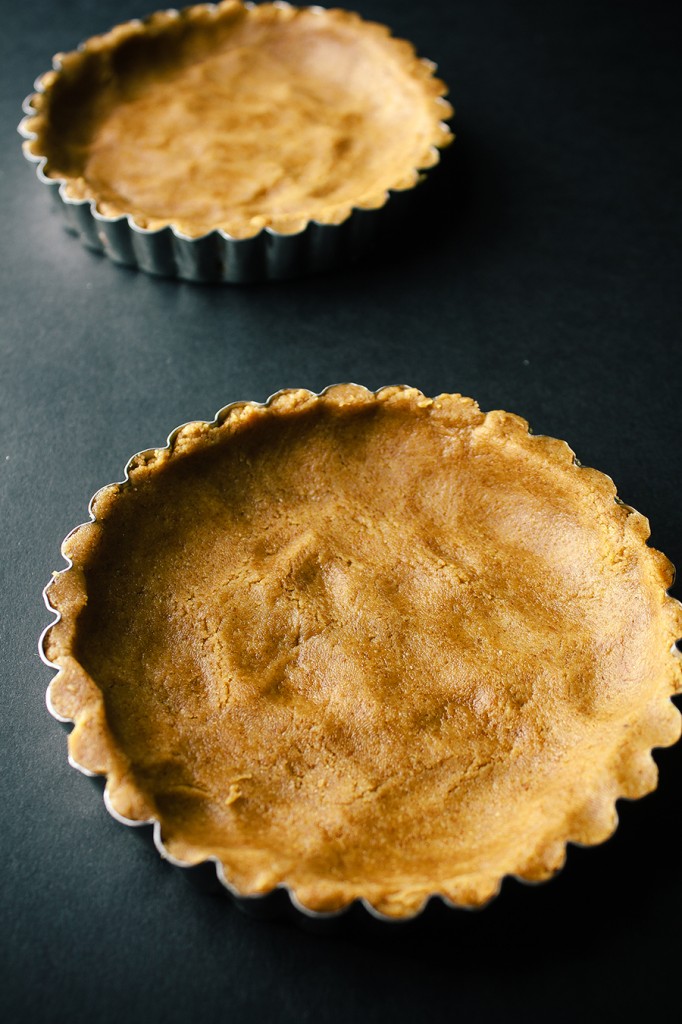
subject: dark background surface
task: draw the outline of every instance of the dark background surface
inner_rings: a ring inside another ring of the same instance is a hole
[[[208,1021],[623,1020],[661,1014],[678,987],[682,884],[678,824],[682,783],[682,747],[659,752],[661,787],[644,801],[621,806],[621,825],[611,842],[591,850],[571,849],[564,873],[544,887],[506,883],[501,897],[481,914],[452,913],[437,926],[340,937],[317,937],[287,925],[254,923],[226,901],[202,895],[106,814],[95,788],[65,763],[65,734],[44,709],[44,692],[51,674],[37,656],[37,636],[49,619],[39,596],[51,570],[61,567],[60,539],[84,517],[91,492],[117,478],[132,452],[163,443],[171,428],[241,398],[262,400],[282,386],[321,387],[343,379],[371,386],[407,381],[427,392],[457,391],[528,417],[536,431],[566,438],[582,460],[612,475],[623,498],[652,518],[653,543],[682,565],[681,462],[679,4],[630,0],[546,2],[366,0],[357,6],[365,16],[386,22],[439,64],[457,110],[457,142],[418,197],[419,217],[389,254],[329,277],[243,289],[173,283],[117,268],[69,238],[21,154],[16,128],[22,100],[53,53],[144,10],[138,0],[40,3],[1,3],[2,239],[0,405],[2,716],[0,927],[0,1016],[9,1021]]]

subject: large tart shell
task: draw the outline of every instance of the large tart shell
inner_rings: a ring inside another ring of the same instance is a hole
[[[283,3],[251,5],[230,1],[156,13],[143,21],[130,21],[87,41],[76,51],[56,56],[54,69],[42,76],[22,128],[28,157],[41,160],[44,177],[62,182],[63,197],[70,202],[89,201],[102,218],[128,217],[135,228],[154,232],[170,226],[180,237],[197,238],[217,229],[232,239],[252,238],[265,228],[284,235],[301,233],[307,224],[338,225],[349,218],[354,209],[376,209],[384,205],[392,190],[408,190],[420,180],[421,172],[439,161],[439,150],[453,138],[444,121],[452,112],[431,62],[418,58],[411,43],[393,38],[387,28],[346,11],[293,7]]]
[[[171,434],[168,445],[133,457],[123,483],[103,488],[91,502],[91,522],[76,529],[62,545],[70,567],[54,575],[46,595],[58,618],[43,638],[44,657],[58,670],[47,695],[53,713],[76,724],[68,740],[71,761],[86,772],[107,775],[107,805],[120,819],[155,822],[163,850],[179,864],[214,861],[231,892],[254,897],[284,886],[309,913],[334,912],[359,899],[380,916],[409,918],[435,893],[457,906],[480,906],[498,891],[503,876],[545,880],[563,864],[567,843],[595,844],[616,828],[616,799],[640,797],[657,786],[652,748],[673,744],[680,735],[680,714],[669,698],[682,689],[682,665],[674,647],[682,632],[682,606],[667,594],[674,572],[667,558],[647,545],[648,521],[619,500],[609,477],[580,465],[565,442],[531,434],[525,421],[505,412],[482,413],[473,401],[454,394],[428,398],[414,388],[392,387],[375,392],[340,384],[317,396],[305,390],[281,391],[268,402],[230,405],[212,422],[190,423]]]

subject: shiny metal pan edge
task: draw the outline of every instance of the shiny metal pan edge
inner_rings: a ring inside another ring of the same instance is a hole
[[[113,218],[100,214],[92,200],[74,200],[65,195],[65,181],[49,178],[43,172],[46,158],[38,158],[24,150],[28,160],[37,162],[36,173],[39,181],[48,187],[64,217],[67,231],[76,236],[87,249],[106,256],[117,264],[159,277],[174,278],[200,284],[249,284],[290,279],[328,271],[348,265],[361,258],[377,241],[380,226],[388,219],[386,206],[376,210],[355,209],[347,220],[339,225],[323,225],[312,221],[298,234],[283,235],[267,227],[251,239],[234,239],[218,229],[196,239],[183,236],[170,227],[149,231],[138,226],[130,215]]]

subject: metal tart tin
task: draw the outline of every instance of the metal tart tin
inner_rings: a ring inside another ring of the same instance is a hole
[[[52,59],[52,71],[38,77],[34,84],[34,91],[22,104],[24,115],[17,130],[25,141],[22,148],[25,158],[36,166],[36,177],[48,189],[65,218],[67,231],[79,238],[85,248],[108,257],[115,263],[157,276],[201,283],[242,284],[289,279],[334,269],[357,260],[376,243],[384,226],[401,216],[404,203],[403,196],[409,196],[414,187],[388,190],[384,205],[366,209],[355,207],[341,224],[323,224],[310,219],[303,229],[286,235],[266,226],[252,238],[236,239],[219,228],[194,239],[170,225],[156,230],[145,229],[136,223],[133,215],[108,216],[99,212],[94,199],[74,199],[68,195],[66,179],[46,175],[47,156],[33,151],[29,144],[37,137],[29,125],[38,112],[34,104],[36,96],[44,92],[47,80],[62,69],[61,53]],[[452,139],[446,120],[453,112],[447,100],[440,96],[433,99],[443,107],[443,146]],[[434,144],[430,149],[430,168],[440,161],[440,149]],[[438,66],[433,62],[422,58],[421,63],[434,74]],[[417,184],[423,182],[427,168],[420,168]],[[181,11],[170,9],[164,13],[178,17]],[[325,13],[325,8],[311,6],[310,11]],[[277,6],[286,8],[292,5],[281,2]],[[245,2],[244,7],[253,8],[255,4]]]
[[[137,834],[152,842],[161,857],[170,864],[182,869],[186,878],[203,892],[227,894],[240,910],[255,918],[273,921],[291,921],[311,931],[326,933],[388,928],[419,923],[429,927],[454,911],[470,913],[482,910],[499,894],[504,879],[487,902],[477,906],[458,905],[440,893],[435,892],[428,896],[416,912],[398,917],[383,914],[364,899],[358,899],[336,911],[315,911],[301,904],[288,886],[282,882],[264,894],[244,895],[230,883],[218,858],[213,856],[197,864],[191,864],[174,857],[165,847],[161,833],[161,822],[155,818],[138,821],[123,816],[113,808],[103,776],[79,764],[68,754],[68,763],[103,789],[103,802],[108,812],[116,821],[135,830]],[[51,669],[59,672],[59,667],[47,657],[45,646],[47,634],[62,616],[50,603],[49,590],[53,578],[71,569],[73,563],[63,550],[67,541],[84,523],[71,530],[62,543],[61,555],[67,563],[66,567],[54,573],[43,591],[43,600],[53,618],[40,635],[38,646],[41,661]],[[130,480],[129,470],[146,454],[172,448],[179,432],[191,423],[178,425],[170,434],[163,449],[142,450],[128,459],[120,485]],[[202,421],[207,426],[219,425],[231,411],[246,404],[258,404],[265,408],[289,389],[281,389],[262,403],[233,402],[220,409],[211,421]],[[65,718],[52,705],[49,686],[46,693],[47,710],[56,720],[66,725],[73,723],[73,719]],[[671,654],[682,662],[682,638],[672,645]],[[88,508],[90,522],[96,521],[93,507],[101,491],[97,491],[90,500]],[[513,875],[515,879],[525,885],[544,884]],[[331,385],[317,393],[310,392],[316,398],[339,385]],[[351,387],[370,392],[360,385],[346,383]],[[582,464],[574,456],[577,467],[582,468]],[[407,385],[400,385],[402,390],[411,390]],[[553,875],[562,872],[563,863]],[[618,504],[626,504],[616,497]]]

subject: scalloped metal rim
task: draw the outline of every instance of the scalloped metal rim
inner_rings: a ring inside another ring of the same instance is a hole
[[[542,884],[550,879],[532,881],[515,874],[503,875],[495,892],[482,904],[475,906],[457,904],[440,892],[430,893],[416,912],[397,917],[381,913],[365,898],[353,901],[336,911],[315,911],[300,903],[295,894],[285,883],[279,883],[266,893],[253,895],[241,893],[225,876],[222,862],[214,855],[197,864],[183,861],[169,853],[162,840],[160,819],[153,817],[139,821],[124,817],[112,807],[106,782],[102,801],[110,815],[121,824],[135,828],[150,825],[153,829],[153,842],[161,857],[175,867],[188,870],[213,863],[218,881],[241,909],[264,907],[268,900],[282,890],[287,895],[293,910],[308,920],[317,922],[332,921],[345,917],[355,905],[362,907],[372,919],[390,924],[408,923],[420,917],[432,902],[439,901],[449,909],[470,912],[484,909],[499,894],[505,878],[512,878],[525,885],[533,886]],[[261,403],[239,400],[222,407],[210,421],[188,421],[172,429],[163,448],[140,450],[129,459],[124,469],[124,478],[114,483],[120,486],[129,483],[129,470],[135,461],[148,452],[170,450],[179,432],[191,424],[200,423],[208,428],[218,426],[233,409],[247,405],[267,408],[274,400],[291,389],[285,388],[271,394],[266,401]],[[44,641],[48,633],[62,616],[50,603],[48,593],[53,577],[71,570],[73,562],[64,552],[64,546],[70,537],[83,526],[87,525],[87,521],[73,528],[62,541],[61,553],[67,565],[52,576],[42,593],[45,606],[55,617],[40,634],[38,645],[40,659],[51,669],[59,671],[58,667],[45,654]],[[66,724],[74,721],[58,713],[51,703],[49,685],[45,696],[47,709],[57,721]],[[96,773],[79,764],[69,755],[68,764],[89,778],[103,778],[105,773]],[[89,522],[96,522],[93,506],[100,492],[112,484],[108,484],[94,493],[88,505]],[[345,381],[343,386],[356,387],[370,394],[379,394],[386,386],[373,392],[361,385]],[[321,392],[306,391],[313,397],[322,397],[339,384],[326,386]],[[682,662],[682,652],[674,642],[670,652]],[[568,839],[565,847],[591,845]],[[562,871],[566,860],[565,855],[562,863],[550,877],[554,877]],[[574,463],[579,469],[583,466],[574,455]],[[619,503],[635,511],[619,498],[615,498]],[[408,385],[397,385],[402,390],[409,390]],[[615,828],[619,824],[616,811]],[[619,795],[618,800],[630,798]]]
[[[325,224],[312,218],[297,232],[283,233],[266,226],[249,238],[237,239],[221,229],[215,229],[197,237],[188,236],[171,225],[149,230],[137,224],[132,213],[111,216],[99,213],[96,199],[74,199],[66,195],[67,179],[48,177],[44,172],[48,157],[31,152],[25,144],[22,148],[25,159],[34,164],[38,180],[50,190],[62,207],[71,228],[86,247],[104,254],[114,262],[157,276],[182,279],[198,283],[240,284],[282,280],[328,270],[359,258],[374,239],[379,221],[384,219],[386,208],[394,209],[396,197],[413,189],[386,189],[384,203],[378,207],[355,207],[337,224]],[[45,92],[41,74],[34,82],[34,91],[21,103],[24,116],[16,129],[25,141],[33,141],[38,136],[28,128],[28,123],[38,112],[32,105],[33,95]],[[433,143],[429,148],[433,163],[427,168],[414,168],[420,179],[440,162],[440,148]],[[451,105],[441,95],[433,101],[443,105],[451,116]],[[438,65],[426,58],[418,59],[435,73]],[[317,15],[326,13],[326,8],[315,5],[306,8]],[[60,54],[52,59],[52,70],[61,71]],[[284,9],[293,6],[283,0],[274,0],[273,6]],[[135,18],[123,24],[144,24],[145,18]],[[180,9],[168,8],[165,13],[179,17]],[[243,6],[250,10],[258,5],[247,0]],[[444,119],[440,124],[445,131],[450,131]],[[209,3],[204,6],[214,10],[218,4]],[[76,49],[84,49],[83,41]]]

